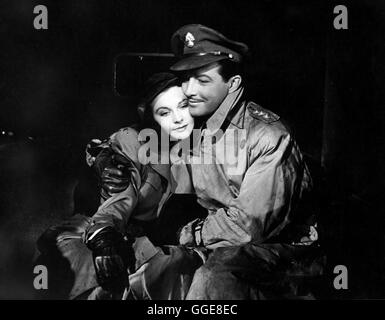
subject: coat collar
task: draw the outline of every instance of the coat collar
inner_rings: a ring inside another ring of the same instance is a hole
[[[244,89],[242,87],[234,92],[229,94],[218,108],[206,122],[207,129],[211,132],[215,132],[219,130],[225,122],[230,122],[239,128],[243,128],[244,123],[244,119],[245,109],[242,105],[241,98],[243,94]]]

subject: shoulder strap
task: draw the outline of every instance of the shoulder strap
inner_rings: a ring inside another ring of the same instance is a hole
[[[247,109],[251,116],[254,118],[269,124],[270,123],[278,121],[280,118],[278,115],[269,110],[268,110],[253,102],[249,102],[247,106]]]

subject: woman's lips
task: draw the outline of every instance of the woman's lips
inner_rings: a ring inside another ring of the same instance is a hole
[[[173,129],[173,131],[182,132],[186,129],[188,125],[186,123],[186,125]]]

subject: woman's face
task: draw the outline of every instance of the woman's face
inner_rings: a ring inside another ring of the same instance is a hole
[[[172,139],[181,140],[190,136],[194,126],[194,120],[189,111],[188,101],[180,87],[176,86],[167,89],[159,94],[152,102],[154,119],[166,133],[170,135]]]

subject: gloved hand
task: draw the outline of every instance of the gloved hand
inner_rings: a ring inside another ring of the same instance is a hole
[[[120,155],[115,153],[113,153],[107,156],[109,157],[107,161],[109,161],[101,172],[100,177],[101,189],[102,197],[106,199],[112,195],[112,194],[121,192],[128,188],[131,182],[131,174],[132,174],[130,169],[132,165],[127,159]],[[102,155],[99,160],[98,156],[96,160],[96,165],[103,166],[103,161],[106,161],[106,156],[107,155]],[[100,163],[97,162],[100,161]]]
[[[122,234],[121,234],[111,227],[107,227],[98,232],[93,238],[92,236],[85,242],[93,254],[94,264],[98,282],[103,289],[113,292],[122,292],[125,288],[129,286],[128,277],[129,272],[128,268],[130,261],[134,255],[131,243],[125,241]]]
[[[130,161],[123,156],[115,152],[107,145],[101,141],[93,138],[90,143],[87,144],[86,151],[86,160],[88,165],[93,168],[100,182],[101,190],[101,196],[106,199],[112,196],[112,194],[121,192],[128,188],[130,184],[133,165]]]

